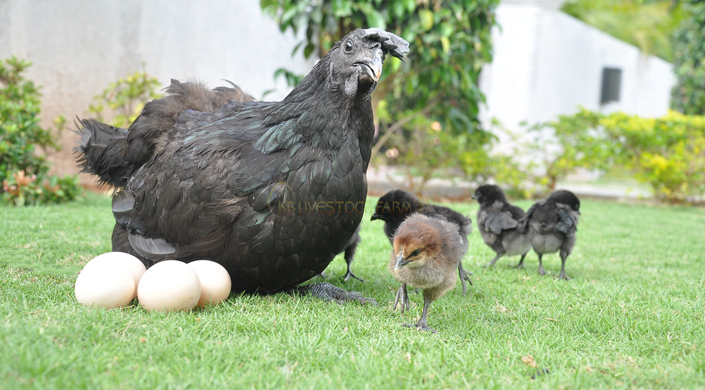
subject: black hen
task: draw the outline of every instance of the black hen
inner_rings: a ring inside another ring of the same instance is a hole
[[[477,221],[481,235],[485,243],[495,251],[496,255],[485,267],[493,266],[499,258],[505,255],[509,256],[522,255],[517,267],[523,267],[523,262],[526,255],[531,248],[529,237],[519,223],[525,212],[519,207],[509,204],[501,187],[494,185],[484,185],[477,188],[472,197],[481,205],[477,215]]]
[[[354,234],[362,218],[367,191],[366,177],[374,131],[370,96],[377,84],[386,53],[401,58],[408,50],[408,42],[380,29],[358,29],[345,36],[314,67],[309,75],[281,102],[255,102],[229,97],[239,89],[217,89],[212,92],[198,85],[173,83],[166,98],[147,103],[140,117],[126,131],[89,120],[83,120],[81,145],[76,149],[85,171],[99,175],[101,181],[121,189],[113,198],[113,211],[116,222],[112,238],[113,250],[132,253],[149,265],[164,259],[192,260],[209,259],[223,265],[230,273],[234,292],[272,293],[288,289],[321,273]]]
[[[375,213],[372,215],[371,220],[381,220],[385,222],[384,229],[386,235],[393,246],[394,244],[394,236],[401,224],[413,213],[418,213],[433,218],[438,218],[454,224],[457,228],[462,247],[462,255],[464,256],[467,252],[469,244],[467,236],[471,233],[472,221],[461,214],[449,208],[443,206],[426,204],[422,202],[413,194],[403,190],[399,189],[390,191],[380,198],[376,206]],[[466,293],[466,287],[465,282],[468,281],[472,285],[471,277],[472,273],[465,271],[460,261],[458,268],[464,296]]]
[[[567,258],[571,253],[576,241],[577,226],[580,213],[580,201],[572,192],[565,190],[559,190],[554,192],[547,198],[534,204],[527,212],[520,222],[528,232],[531,244],[539,259],[539,274],[546,275],[541,262],[543,254],[560,251],[560,255],[562,262],[561,272],[558,278],[566,280],[570,279],[565,273],[565,263]]]

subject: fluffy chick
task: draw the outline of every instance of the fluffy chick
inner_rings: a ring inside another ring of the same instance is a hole
[[[429,305],[455,286],[456,280],[455,271],[458,267],[463,254],[463,250],[456,226],[450,222],[416,213],[407,218],[399,227],[394,237],[393,248],[388,267],[395,279],[402,283],[396,295],[393,311],[401,301],[401,311],[408,310],[409,304],[407,285],[423,290],[424,305],[421,317],[415,325],[403,324],[408,327],[415,327],[420,330],[435,332],[435,330],[427,326],[427,316]]]
[[[565,271],[565,265],[567,258],[571,253],[576,241],[577,226],[580,214],[580,201],[576,195],[566,190],[558,190],[549,195],[549,197],[536,203],[531,207],[520,221],[524,229],[528,229],[531,244],[539,259],[539,274],[546,275],[541,262],[543,254],[560,251],[562,265],[559,279],[570,280]]]
[[[461,214],[447,207],[436,205],[432,205],[423,203],[413,194],[403,190],[399,189],[390,191],[380,198],[376,206],[375,213],[372,215],[371,220],[381,220],[385,222],[383,228],[386,235],[392,245],[394,245],[394,238],[397,231],[401,224],[412,214],[417,213],[433,218],[444,220],[452,224],[457,232],[461,243],[462,253],[461,258],[464,256],[468,249],[469,244],[467,236],[471,233],[472,225],[472,221]],[[466,281],[473,285],[470,276],[473,274],[463,269],[462,262],[458,262],[458,271],[462,285],[463,295],[466,295]]]
[[[502,189],[495,185],[483,185],[478,188],[472,196],[481,205],[477,215],[477,221],[481,235],[485,243],[496,252],[496,256],[484,266],[491,267],[504,255],[511,256],[522,255],[517,267],[523,267],[524,258],[531,248],[529,237],[518,221],[525,215],[524,210],[517,206],[512,205],[508,202]]]

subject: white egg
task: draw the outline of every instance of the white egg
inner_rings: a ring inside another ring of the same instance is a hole
[[[110,309],[127,305],[134,299],[136,287],[133,277],[125,268],[114,264],[96,264],[81,271],[75,283],[75,293],[77,301],[83,305],[102,307]]]
[[[201,286],[197,273],[189,266],[181,261],[167,260],[153,265],[145,272],[140,281],[137,289],[139,303],[148,311],[186,311],[195,307],[199,300],[201,293]]]
[[[122,266],[132,275],[136,288],[142,276],[146,271],[146,268],[142,262],[134,256],[127,253],[119,252],[109,252],[93,258],[84,268],[84,271],[94,266],[106,264],[114,264]],[[135,290],[133,298],[137,297],[137,288]]]
[[[201,286],[201,294],[197,305],[202,307],[207,304],[216,305],[228,298],[231,288],[231,279],[226,269],[221,265],[212,261],[206,260],[199,260],[187,264],[197,273],[200,280]]]

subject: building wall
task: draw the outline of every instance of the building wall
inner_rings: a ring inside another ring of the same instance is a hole
[[[558,114],[570,114],[576,112],[579,106],[603,112],[622,111],[643,116],[654,117],[664,115],[669,107],[670,91],[675,82],[671,64],[657,57],[644,55],[636,48],[612,37],[558,10],[560,1],[535,1],[509,0],[501,3],[497,10],[497,19],[500,26],[493,31],[494,51],[493,62],[484,67],[479,86],[486,96],[486,103],[481,111],[481,120],[488,126],[492,118],[497,118],[508,128],[517,130],[520,121],[537,122],[555,119]],[[600,99],[603,67],[617,67],[622,69],[621,100],[601,106]]]
[[[156,0],[145,1],[135,0],[0,0],[0,59],[14,55],[33,63],[26,76],[42,87],[43,98],[42,117],[44,126],[49,126],[53,118],[61,114],[69,118],[84,117],[91,100],[111,83],[142,68],[160,80],[162,86],[167,86],[171,78],[200,80],[213,87],[226,84],[223,80],[230,80],[260,100],[265,90],[276,89],[266,100],[280,100],[288,91],[282,79],[275,83],[273,75],[277,68],[286,67],[298,73],[307,73],[313,65],[313,60],[306,60],[300,55],[292,58],[291,51],[298,41],[290,31],[283,35],[273,20],[262,13],[257,0],[226,1]],[[64,174],[77,172],[71,150],[75,145],[75,134],[66,130],[62,136],[63,151],[50,157],[55,164],[54,170]],[[91,183],[93,179],[87,176],[82,178],[83,183]]]

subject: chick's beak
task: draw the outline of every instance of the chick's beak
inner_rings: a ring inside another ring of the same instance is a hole
[[[405,261],[403,254],[403,250],[402,250],[398,253],[396,261],[395,270],[397,270],[404,266],[404,265],[408,264],[408,261]]]
[[[472,195],[471,194],[471,198],[475,200],[477,200],[478,196],[476,193]]]
[[[372,58],[368,57],[357,63],[361,67],[362,71],[371,77],[374,81],[378,81],[380,77],[382,72],[383,62],[383,54],[382,50],[376,49],[371,57]]]
[[[370,221],[371,220],[372,221],[380,219],[380,215],[379,214],[375,212],[371,217]]]

